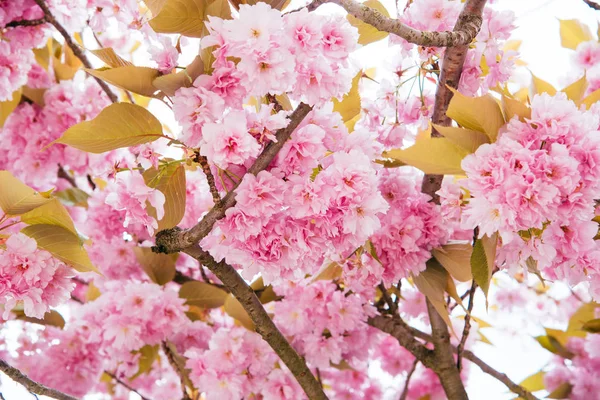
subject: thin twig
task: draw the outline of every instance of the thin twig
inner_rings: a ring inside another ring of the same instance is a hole
[[[410,380],[416,369],[417,365],[420,362],[416,359],[415,359],[412,366],[407,375],[406,381],[405,382],[403,391],[399,399],[400,400],[406,400],[408,395],[409,391]]]
[[[380,12],[361,3],[351,0],[317,0],[307,6],[308,11],[312,11],[324,3],[332,3],[337,4],[344,8],[347,12],[356,18],[376,28],[381,31],[392,33],[404,39],[410,43],[430,47],[449,47],[467,45],[473,40],[479,31],[482,23],[482,18],[481,14],[476,13],[464,13],[459,17],[460,29],[455,29],[452,31],[436,32],[420,31],[412,28],[397,19],[391,18],[384,15]]]
[[[589,0],[583,0],[585,4],[586,4],[591,8],[595,10],[600,10],[600,4],[597,3],[593,1]]]
[[[469,295],[469,301],[468,305],[467,312],[464,319],[465,323],[461,339],[459,344],[457,348],[457,367],[460,372],[462,369],[462,365],[461,361],[462,357],[462,353],[464,349],[470,332],[471,326],[471,314],[473,309],[474,303],[474,297],[477,286],[476,282],[473,279]]]
[[[119,378],[113,373],[106,371],[104,371],[104,372],[122,386],[129,390],[129,391],[134,393],[138,395],[143,400],[150,400],[150,399],[142,395],[139,391],[128,384]]]
[[[257,333],[268,343],[294,376],[310,400],[323,400],[327,399],[323,389],[302,358],[290,344],[271,319],[253,290],[232,266],[223,261],[218,262],[209,254],[196,245],[185,249],[185,253],[195,258],[200,262],[208,267],[224,285],[229,288],[232,294],[240,303],[254,324]]]
[[[23,27],[27,27],[36,26],[44,24],[48,22],[45,18],[39,18],[41,19],[29,20],[24,20],[12,21],[6,24],[4,28]]]
[[[16,382],[24,386],[29,391],[33,393],[53,398],[59,400],[78,400],[77,398],[54,389],[49,388],[39,383],[34,381],[17,369],[11,366],[4,360],[0,359],[0,370]]]
[[[175,359],[175,355],[172,349],[169,344],[165,340],[161,344],[162,349],[166,356],[169,363],[173,369],[177,374],[179,376],[182,390],[183,396],[181,400],[192,400],[187,392],[186,387],[186,376],[185,372],[180,367],[180,366]]]
[[[45,20],[54,26],[64,38],[65,42],[71,49],[76,57],[80,59],[84,66],[89,69],[92,69],[93,67],[89,60],[78,45],[73,40],[64,27],[55,19],[44,0],[34,0],[37,5],[41,8],[45,16]],[[113,103],[118,103],[118,98],[112,91],[105,82],[98,78],[94,77],[94,78],[98,83]]]
[[[391,314],[395,314],[397,309],[397,303],[393,302],[391,298],[387,292],[387,290],[383,282],[378,285],[378,287],[382,294],[382,297],[389,308],[389,310]]]
[[[61,164],[58,164],[59,168],[58,170],[57,177],[60,178],[64,179],[68,181],[72,187],[77,188],[78,188],[78,186],[74,178],[66,172]]]

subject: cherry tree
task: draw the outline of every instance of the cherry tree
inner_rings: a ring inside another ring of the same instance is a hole
[[[471,377],[478,369],[498,380],[518,398],[595,399],[600,391],[600,306],[594,301],[600,294],[600,45],[594,28],[575,20],[560,20],[561,45],[572,52],[568,83],[559,89],[534,75],[525,87],[513,78],[525,67],[514,39],[515,15],[486,0],[415,0],[399,3],[393,14],[377,0],[316,0],[293,8],[287,0],[0,0],[0,288],[2,315],[0,370],[32,393],[63,400],[90,398],[159,400],[240,399],[466,399]],[[550,363],[518,383],[510,372],[495,369],[472,350],[478,341],[491,344],[484,329],[508,316],[514,321],[501,327],[505,335],[526,335],[527,326],[544,330],[530,340],[552,354]],[[369,52],[377,45],[381,62],[369,66]],[[596,2],[584,0],[591,10],[600,8]]]

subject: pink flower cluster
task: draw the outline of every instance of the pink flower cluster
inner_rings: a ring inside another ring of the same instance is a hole
[[[552,97],[546,94],[534,97],[531,104],[531,117],[523,122],[514,117],[507,125],[496,143],[483,145],[472,155],[466,157],[462,164],[468,178],[463,184],[472,196],[463,213],[463,227],[470,229],[479,226],[481,235],[499,231],[502,240],[498,263],[504,261],[507,267],[534,263],[551,279],[565,279],[573,284],[588,279],[597,280],[600,266],[595,255],[599,251],[594,238],[598,229],[596,223],[591,221],[594,216],[595,201],[600,195],[600,146],[599,117],[594,112],[578,109],[562,92]]]
[[[8,318],[10,311],[16,306],[18,302],[22,302],[25,315],[37,318],[42,318],[49,308],[58,306],[68,300],[71,292],[75,286],[71,279],[73,275],[72,269],[53,257],[46,251],[37,248],[37,244],[35,240],[21,233],[17,233],[10,236],[5,242],[6,250],[0,249],[0,296],[4,305],[4,311],[3,318]]]
[[[343,359],[351,363],[365,361],[369,355],[367,351],[373,333],[366,324],[367,317],[372,315],[373,309],[359,296],[339,289],[336,284],[330,281],[318,281],[311,283],[305,281],[298,284],[283,285],[275,287],[277,293],[286,297],[274,305],[274,321],[286,336],[290,338],[293,346],[304,356],[311,366],[323,369],[328,368],[332,364],[339,364]]]
[[[64,131],[75,124],[95,117],[108,103],[98,84],[92,78],[81,81],[64,81],[48,89],[44,95],[45,107],[25,102],[11,113],[0,131],[0,169],[10,170],[18,178],[29,183],[36,189],[47,190],[49,186],[57,183],[57,170],[60,163],[66,170],[72,170],[84,175],[89,172],[96,173],[108,169],[110,165],[110,156],[88,154],[64,145],[54,145],[42,151],[44,147],[61,136]],[[40,73],[47,74],[43,69]]]
[[[396,169],[390,169],[381,173],[380,190],[390,205],[390,209],[381,222],[382,228],[374,234],[371,239],[379,257],[385,269],[383,277],[385,282],[392,285],[401,279],[424,270],[426,261],[431,257],[431,250],[445,243],[448,239],[449,233],[443,224],[439,206],[429,202],[430,197],[420,192],[420,179],[416,180],[414,175],[403,175],[403,171]]]
[[[303,393],[300,387],[293,377],[285,367],[277,367],[279,358],[262,338],[257,334],[240,327],[221,327],[215,331],[209,342],[207,349],[192,348],[184,353],[188,360],[186,366],[191,370],[190,377],[195,386],[206,392],[208,400],[235,400],[251,395],[257,396],[266,400],[279,400],[301,398]]]
[[[213,65],[216,72],[223,68],[229,69],[232,65],[226,58],[235,57],[241,59],[236,67],[237,76],[247,95],[262,96],[268,93],[281,94],[289,91],[293,92],[295,97],[312,105],[322,103],[333,97],[340,97],[349,90],[351,74],[347,60],[349,53],[356,47],[357,31],[340,16],[327,16],[317,15],[304,10],[282,16],[281,12],[263,3],[259,3],[253,6],[240,5],[239,18],[232,20],[223,20],[219,18],[210,18],[207,26],[211,34],[202,40],[202,47],[219,46],[213,53],[216,59]]]

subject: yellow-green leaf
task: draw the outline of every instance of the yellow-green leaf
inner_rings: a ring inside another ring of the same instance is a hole
[[[59,226],[53,225],[30,225],[20,231],[36,240],[38,247],[50,252],[54,257],[70,265],[75,269],[80,272],[98,271],[91,262],[87,253],[80,243],[79,238],[69,231]]]
[[[472,278],[470,261],[473,248],[470,244],[448,244],[432,251],[433,255],[440,263],[453,277],[459,281],[464,282],[470,281]]]
[[[177,33],[185,36],[194,37],[202,37],[203,33],[206,2],[205,0],[167,0],[155,17],[148,22],[155,32],[162,33]]]
[[[200,56],[196,56],[193,62],[187,66],[185,70],[175,73],[168,74],[157,77],[153,82],[153,85],[164,93],[169,96],[173,96],[177,90],[183,87],[190,87],[196,78],[204,72],[204,65]]]
[[[490,237],[485,235],[481,238],[476,240],[473,249],[471,256],[471,272],[474,280],[482,289],[487,299],[487,297],[493,270],[494,268],[497,243],[497,232]]]
[[[93,301],[102,295],[100,291],[93,283],[94,282],[90,282],[89,281],[87,290],[85,295],[86,301]]]
[[[151,169],[144,172],[143,176],[146,183],[149,187],[154,188],[162,192],[165,197],[164,212],[164,216],[158,223],[158,230],[168,229],[174,227],[180,222],[184,215],[186,206],[186,178],[184,165],[175,163],[159,169]]]
[[[240,5],[244,4],[253,5],[259,2],[263,2],[270,5],[274,9],[282,10],[289,5],[291,0],[264,0],[266,1],[260,0],[231,0],[231,4],[238,10],[239,10]]]
[[[146,67],[139,67],[130,65],[114,68],[85,69],[89,74],[115,86],[128,91],[149,97],[153,97],[157,90],[152,83],[160,74],[160,70]]]
[[[447,307],[444,296],[448,282],[448,272],[438,263],[436,259],[432,258],[427,263],[426,269],[417,276],[413,276],[413,281],[421,293],[423,293],[429,300],[436,310],[444,320],[448,326],[452,329],[452,325],[450,321]]]
[[[224,19],[231,19],[231,8],[229,4],[228,0],[208,0],[207,5],[205,9],[205,16],[213,16],[218,17]]]
[[[518,384],[527,390],[531,392],[542,390],[545,388],[544,382],[544,378],[545,372],[540,371],[526,378]]]
[[[148,247],[134,247],[134,253],[138,262],[152,281],[160,285],[164,285],[174,279],[176,271],[175,265],[177,258],[177,254],[169,254],[155,253]]]
[[[255,329],[254,324],[249,316],[241,304],[233,295],[229,294],[226,298],[224,305],[224,309],[226,313],[237,321],[243,326],[249,330],[253,331]]]
[[[101,48],[99,49],[89,51],[94,54],[104,62],[110,67],[115,68],[128,66],[132,66],[133,64],[119,56],[112,48]]]
[[[220,288],[210,284],[198,281],[191,281],[183,284],[180,289],[179,293],[179,297],[185,299],[187,305],[195,306],[205,308],[216,308],[224,305],[228,294],[227,292]]]
[[[595,302],[591,302],[582,305],[570,318],[569,321],[567,331],[572,334],[577,334],[577,333],[585,335],[583,328],[584,324],[590,320],[594,319],[596,314],[596,310],[600,305]]]
[[[434,124],[434,128],[442,135],[457,145],[464,148],[470,153],[474,153],[481,144],[490,143],[490,138],[485,133],[473,130],[461,128],[436,125]]]
[[[4,124],[8,117],[14,110],[19,104],[21,99],[21,95],[22,93],[20,88],[12,93],[12,99],[0,102],[0,129]]]
[[[151,142],[162,136],[162,126],[159,120],[143,107],[127,103],[115,103],[103,109],[97,117],[89,121],[85,121],[75,125],[65,131],[62,137],[53,142],[65,144],[78,149],[92,153],[101,153],[124,147],[128,147]]]
[[[348,14],[347,18],[351,25],[358,29],[359,36],[358,43],[362,45],[366,45],[382,39],[388,36],[388,32],[384,32],[380,31],[376,28],[349,14]],[[368,7],[369,7],[378,11],[386,17],[391,17],[384,5],[377,0],[368,0],[361,4]]]
[[[68,212],[58,198],[53,198],[48,202],[26,213],[21,215],[21,221],[30,225],[55,225],[64,228],[76,236],[78,235],[72,220]]]
[[[595,103],[600,100],[600,89],[597,89],[585,98],[581,103],[585,104],[587,109],[588,109]]]
[[[144,2],[148,8],[151,12],[153,16],[156,16],[160,11],[166,2],[168,0],[144,0]]]
[[[464,157],[470,153],[467,150],[460,146],[445,138],[425,138],[417,141],[413,146],[403,149],[394,149],[383,153],[383,157],[404,163],[415,167],[421,170],[427,174],[440,174],[459,175],[464,173],[461,167],[461,163]]]
[[[592,333],[600,333],[600,319],[593,319],[583,324],[582,329],[587,332]]]
[[[532,73],[532,93],[533,95],[545,93],[549,94],[550,96],[554,96],[557,92],[556,88],[552,85],[546,81],[536,76]]]
[[[498,134],[499,128],[505,124],[504,118],[498,102],[490,94],[480,97],[469,97],[462,94],[454,89],[450,89],[454,94],[449,104],[447,115],[463,127],[469,129],[486,133],[493,143],[496,139]]]
[[[342,274],[342,269],[340,265],[336,262],[332,262],[315,275],[312,279],[312,281],[323,280],[330,280],[339,279]]]
[[[351,120],[361,113],[361,99],[359,93],[359,82],[362,75],[362,71],[359,71],[353,79],[352,82],[352,86],[349,92],[345,95],[343,97],[341,101],[334,99],[333,102],[334,105],[333,110],[339,113],[345,123]]]
[[[44,96],[47,89],[43,88],[34,89],[27,86],[24,86],[21,88],[23,97],[25,97],[30,100],[34,103],[42,107],[45,105]]]
[[[83,207],[87,208],[87,201],[90,196],[84,191],[78,188],[72,187],[61,191],[55,192],[54,195],[68,205],[75,206]]]
[[[149,372],[152,368],[153,362],[159,358],[159,345],[150,346],[152,345],[144,345],[138,352],[140,356],[138,363],[138,371],[129,379],[133,380],[141,375]]]
[[[568,86],[563,89],[562,92],[566,93],[567,97],[578,105],[579,105],[588,86],[588,82],[584,73],[584,76]]]
[[[595,40],[588,26],[583,24],[579,21],[575,19],[571,20],[559,20],[560,26],[560,30],[561,44],[563,47],[575,50],[580,43],[588,41]]]
[[[42,194],[29,187],[21,182],[8,171],[0,171],[0,208],[8,215],[21,215],[45,204],[52,200],[49,197]]]
[[[65,321],[61,314],[54,310],[51,310],[45,313],[42,319],[26,316],[22,310],[13,309],[12,311],[16,316],[17,319],[29,322],[47,326],[52,326],[57,327],[63,329],[65,325]]]
[[[546,398],[551,399],[568,399],[570,395],[573,388],[573,387],[569,382],[565,382],[560,385],[547,396]]]
[[[531,118],[531,110],[528,106],[517,100],[513,98],[502,95],[502,102],[503,110],[505,115],[506,121],[510,121],[516,115],[522,122],[527,118]]]

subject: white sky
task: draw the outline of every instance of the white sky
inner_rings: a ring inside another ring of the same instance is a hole
[[[523,59],[534,74],[558,87],[562,87],[564,82],[574,80],[569,78],[571,50],[560,48],[558,19],[578,19],[590,26],[591,30],[595,32],[600,13],[592,11],[583,1],[573,0],[496,0],[496,7],[513,10],[516,14],[518,27],[514,33],[513,39],[522,39],[523,43],[520,50]],[[496,369],[505,373],[515,382],[519,382],[526,377],[536,372],[546,364],[550,358],[550,354],[539,346],[531,337],[532,332],[524,332],[522,337],[509,337],[493,329],[487,329],[483,331],[494,345],[477,344],[473,350],[477,355]],[[499,400],[512,399],[517,397],[508,391],[503,384],[483,373],[473,365],[468,390],[471,399]],[[16,400],[35,399],[32,395],[3,375],[1,390],[6,400]],[[483,298],[477,298],[475,314],[493,325],[496,321],[492,320],[483,307]],[[362,60],[368,60],[372,64],[360,65],[366,68],[376,66],[375,60],[381,60],[381,53],[379,57],[361,57]],[[393,12],[395,8],[393,0],[382,0],[387,8]],[[303,1],[294,1],[291,8],[296,8],[295,4],[303,5]],[[378,51],[386,48],[377,46]],[[138,398],[132,394],[131,399]]]

